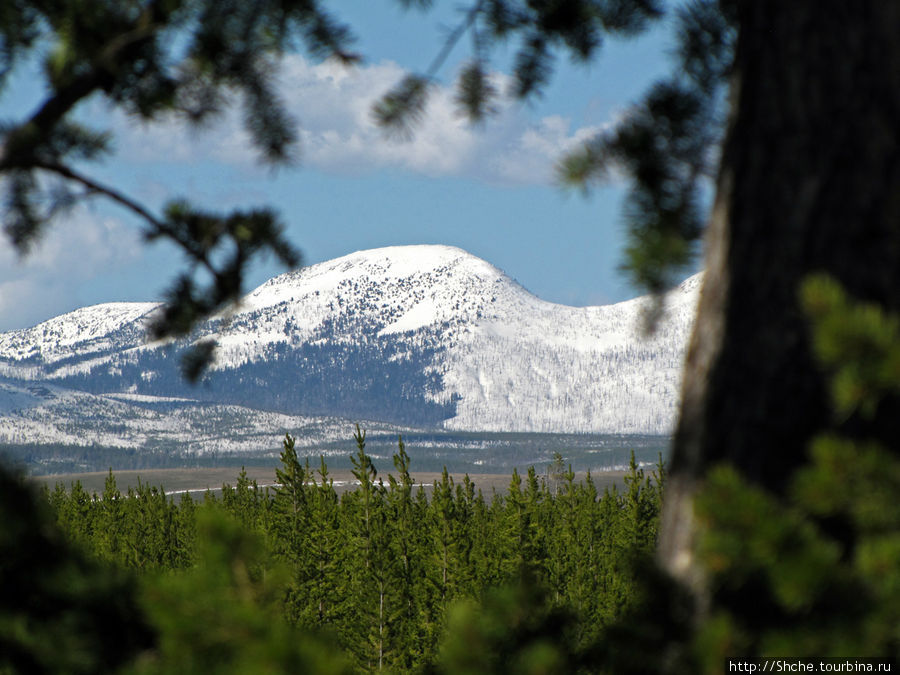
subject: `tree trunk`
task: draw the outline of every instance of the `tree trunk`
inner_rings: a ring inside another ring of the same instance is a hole
[[[749,479],[780,495],[786,490],[792,473],[804,462],[810,440],[832,425],[826,381],[811,352],[810,333],[798,299],[799,286],[809,273],[824,272],[839,281],[850,295],[900,312],[900,20],[900,3],[871,0],[824,2],[820,0],[739,0],[737,44],[729,126],[707,240],[707,272],[685,370],[681,414],[674,441],[660,546],[661,563],[680,579],[702,586],[702,573],[692,559],[692,497],[700,480],[712,465],[728,461]],[[900,448],[899,412],[894,402],[880,407],[876,433],[889,447]],[[854,434],[856,420],[843,421],[841,431]]]

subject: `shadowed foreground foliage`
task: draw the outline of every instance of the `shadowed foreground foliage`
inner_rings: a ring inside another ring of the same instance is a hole
[[[799,294],[814,335],[814,350],[824,372],[830,376],[834,415],[830,429],[814,440],[809,449],[810,460],[793,475],[783,497],[748,481],[727,463],[712,468],[698,490],[695,505],[698,528],[696,563],[705,572],[703,606],[696,609],[688,590],[654,569],[639,575],[631,608],[605,633],[602,662],[613,673],[722,673],[726,657],[878,658],[900,666],[900,459],[888,442],[893,430],[885,428],[877,412],[900,394],[900,318],[875,304],[853,301],[834,280],[822,275],[808,278]]]
[[[151,626],[142,617],[135,591],[135,579],[132,573],[99,561],[68,541],[53,522],[52,513],[23,480],[0,467],[0,601],[0,673],[90,673],[113,672],[152,642]]]

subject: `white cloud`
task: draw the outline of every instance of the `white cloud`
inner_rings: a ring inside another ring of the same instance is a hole
[[[0,239],[0,331],[31,325],[52,315],[72,309],[80,304],[76,294],[81,284],[103,275],[110,269],[127,265],[136,258],[143,245],[137,232],[112,218],[98,216],[79,208],[67,220],[51,227],[28,255],[21,259],[6,238]]]
[[[525,107],[508,100],[499,101],[499,113],[480,126],[470,125],[459,113],[452,86],[433,85],[425,115],[410,141],[391,140],[375,124],[371,115],[372,104],[401,80],[406,73],[392,61],[349,68],[330,62],[314,64],[299,56],[285,57],[279,77],[281,97],[300,124],[302,165],[336,173],[361,173],[392,167],[430,176],[466,176],[495,182],[521,184],[546,184],[553,180],[553,166],[563,153],[602,130],[596,126],[572,129],[571,121],[558,115],[532,120]],[[195,130],[176,119],[152,126],[136,126],[130,119],[118,117],[116,127],[120,147],[130,160],[192,162],[210,158],[237,166],[254,166],[258,160],[240,123],[239,105],[206,130]],[[506,76],[494,74],[501,91]]]

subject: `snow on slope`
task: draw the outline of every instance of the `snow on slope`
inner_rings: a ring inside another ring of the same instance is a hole
[[[297,415],[336,415],[462,430],[627,433],[670,433],[678,401],[681,366],[699,290],[699,274],[668,294],[666,315],[653,337],[642,337],[642,314],[647,298],[609,306],[576,308],[546,302],[530,294],[500,270],[458,248],[443,246],[402,246],[363,251],[273,278],[247,295],[235,309],[200,328],[197,337],[216,334],[220,346],[208,389],[196,392],[209,403],[229,404]],[[0,375],[21,380],[42,380],[101,393],[127,392],[134,396],[194,396],[173,373],[177,351],[142,343],[143,323],[157,305],[123,303],[84,308],[24,331],[0,334]]]
[[[381,336],[408,332],[476,316],[485,303],[484,295],[497,289],[508,291],[515,283],[490,264],[455,247],[434,245],[388,247],[358,252],[275,277],[247,295],[229,317],[230,321],[219,336],[220,349],[216,368],[231,368],[258,357],[265,344],[295,342],[315,335],[336,318],[356,320],[356,329],[363,323],[376,326]],[[350,333],[329,336],[339,340],[357,340],[366,336]],[[541,302],[522,289],[517,289],[537,302]],[[252,336],[248,336],[247,328],[253,326]]]
[[[20,445],[65,445],[86,448],[96,446],[155,451],[165,450],[197,455],[238,453],[255,454],[261,452],[277,453],[284,432],[295,434],[298,447],[313,447],[330,442],[346,440],[352,424],[343,419],[280,414],[231,405],[206,404],[188,399],[115,394],[95,395],[51,385],[30,385],[25,387],[13,382],[0,380],[0,444]],[[361,421],[374,434],[407,432],[403,427]],[[317,448],[316,453],[327,451]]]
[[[158,307],[160,303],[106,303],[79,309],[41,323],[32,328],[0,333],[0,358],[12,361],[34,360],[47,364],[76,354],[86,356],[142,345],[145,339],[144,324],[151,313]]]
[[[682,365],[699,289],[699,276],[691,278],[665,297],[666,313],[651,336],[643,335],[643,312],[650,300],[645,298],[605,307],[572,308],[546,303],[533,306],[532,312],[487,318],[464,336],[459,347],[450,354],[444,381],[446,389],[460,394],[455,416],[444,425],[451,429],[477,428],[488,431],[522,428],[538,432],[671,433],[679,399]]]

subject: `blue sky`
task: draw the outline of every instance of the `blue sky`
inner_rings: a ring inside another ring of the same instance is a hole
[[[279,212],[307,265],[359,250],[389,245],[429,243],[456,245],[493,263],[544,300],[575,305],[606,304],[637,295],[618,271],[623,241],[620,208],[624,185],[614,183],[594,190],[587,197],[554,184],[553,166],[562,154],[615,121],[652,81],[668,72],[665,23],[637,42],[608,41],[590,66],[573,65],[560,57],[553,80],[540,99],[528,103],[502,102],[499,114],[482,127],[472,127],[457,117],[452,101],[452,80],[469,53],[464,39],[441,70],[423,123],[409,142],[386,139],[370,121],[370,104],[400,79],[405,69],[424,70],[438,50],[443,27],[454,24],[455,4],[444,2],[432,13],[406,12],[387,0],[334,0],[328,5],[353,27],[365,63],[351,69],[290,54],[279,72],[282,96],[302,129],[298,164],[275,171],[260,167],[240,128],[238,109],[199,134],[173,118],[147,128],[112,110],[98,97],[78,109],[82,119],[114,130],[116,152],[99,165],[81,167],[95,177],[118,186],[157,211],[168,198],[183,197],[212,210],[270,204]],[[143,245],[139,224],[119,208],[98,201],[53,227],[30,256],[19,262],[6,241],[0,241],[0,330],[22,328],[80,306],[102,302],[158,300],[182,261],[167,244]],[[22,119],[41,99],[32,72],[18,72],[0,100],[0,119]],[[284,270],[271,261],[255,266],[248,281],[247,291]],[[497,52],[495,76],[500,84],[508,74],[510,53]]]

